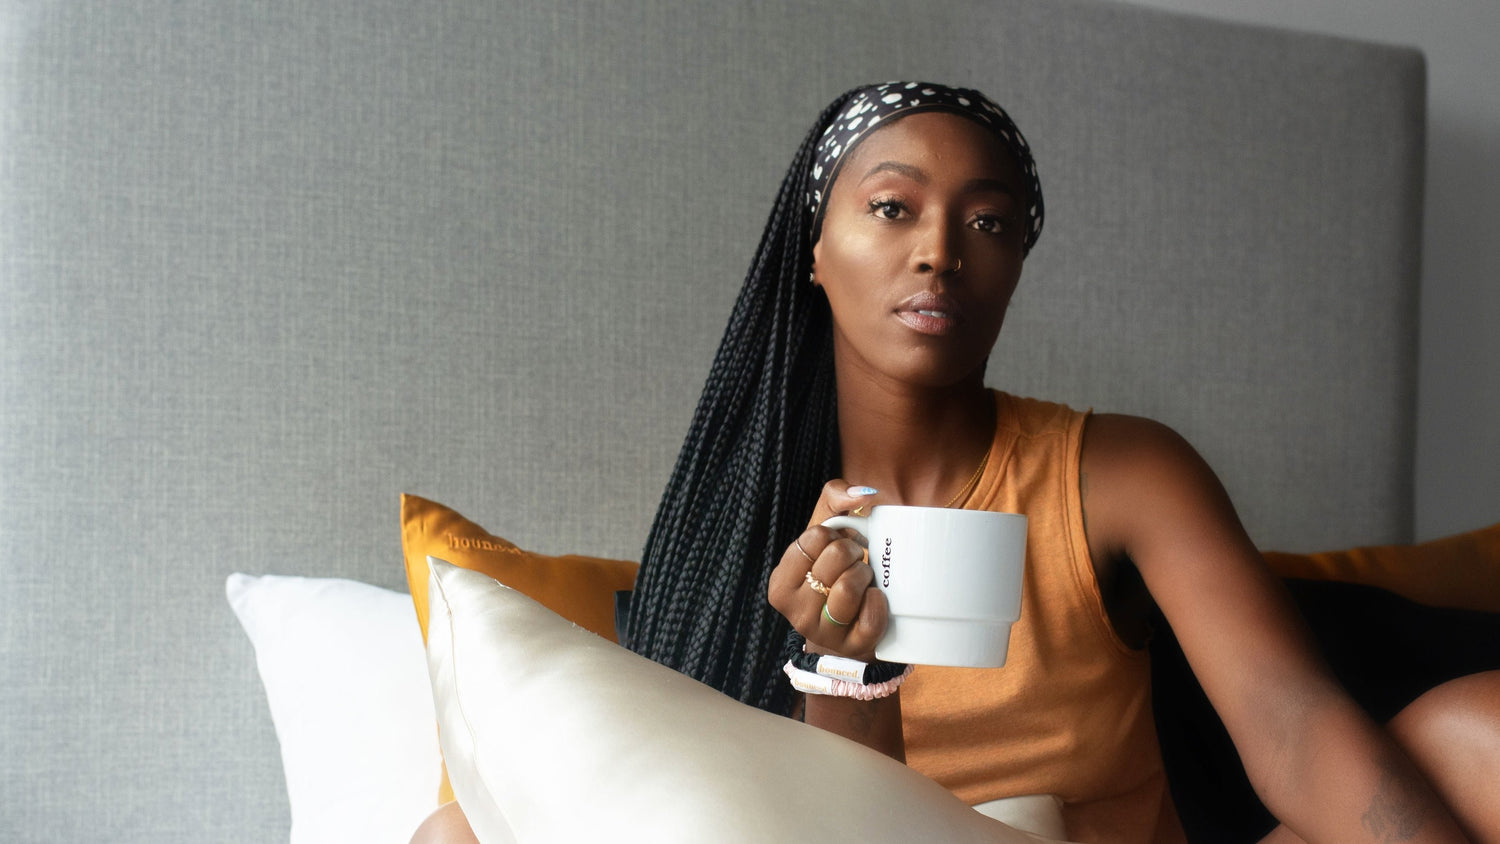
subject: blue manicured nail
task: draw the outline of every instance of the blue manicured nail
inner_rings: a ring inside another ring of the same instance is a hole
[[[876,494],[879,490],[866,486],[856,486],[848,489],[848,494],[857,497],[864,497]]]

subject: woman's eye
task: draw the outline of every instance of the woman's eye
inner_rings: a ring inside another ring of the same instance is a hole
[[[999,234],[1005,231],[1005,222],[1002,217],[994,215],[980,215],[975,218],[971,224],[973,228],[982,232]]]
[[[890,220],[899,219],[906,210],[904,205],[899,200],[878,199],[870,201],[870,208],[872,213],[882,218]]]

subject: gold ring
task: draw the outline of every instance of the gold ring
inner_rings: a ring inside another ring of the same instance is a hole
[[[821,595],[825,597],[829,596],[831,590],[823,583],[812,575],[811,569],[805,574],[805,580],[808,586]]]
[[[795,546],[810,563],[814,563],[817,561],[800,545],[800,536],[794,540]]]
[[[860,506],[851,511],[850,510],[850,515],[857,516],[861,516],[865,505],[860,505]]]
[[[834,618],[829,611],[827,603],[825,602],[822,613],[826,619],[835,625],[841,627],[848,626],[848,622],[841,622]]]

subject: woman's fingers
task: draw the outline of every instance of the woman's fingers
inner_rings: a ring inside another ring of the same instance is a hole
[[[819,505],[815,512],[816,521],[821,521],[834,515],[859,511],[859,515],[868,515],[869,508],[873,503],[879,491],[870,487],[850,483],[842,479],[834,479],[825,484],[820,495]]]
[[[814,645],[851,656],[867,655],[884,632],[887,615],[885,597],[873,588],[873,575],[864,561],[865,551],[859,543],[837,531],[815,525],[799,536],[786,551],[771,578],[768,590],[770,602]]]
[[[813,533],[812,528],[797,538],[785,551],[780,561],[771,573],[768,585],[768,598],[771,604],[801,631],[802,625],[797,616],[802,597],[801,593],[810,589],[807,579],[824,545]]]
[[[813,553],[815,561],[810,568],[812,576],[830,588],[848,572],[855,568],[868,569],[864,564],[865,550],[857,541],[829,528],[815,526],[804,532],[803,537],[814,536],[811,540],[803,539],[804,547],[817,547],[821,549]],[[866,577],[866,586],[870,580]]]
[[[829,586],[829,593],[825,598],[825,621],[842,628],[851,627],[857,620],[868,589],[872,582],[869,566],[857,564],[842,572]]]
[[[885,595],[877,589],[868,588],[863,593],[854,622],[845,628],[841,628],[844,637],[839,645],[839,652],[868,661],[873,661],[875,648],[883,636],[888,626],[889,618],[888,604]]]
[[[844,570],[830,588],[820,608],[817,630],[803,633],[813,644],[842,654],[868,660],[873,658],[873,650],[887,628],[888,606],[884,594],[873,588],[873,573],[868,565],[856,564]]]
[[[835,478],[824,485],[813,518],[814,524],[801,534],[785,551],[768,583],[768,600],[810,643],[819,649],[869,659],[888,622],[888,607],[884,595],[873,587],[873,574],[865,563],[866,551],[848,532],[829,529],[817,523],[839,514],[867,515],[879,496],[876,489]]]
[[[863,550],[857,543],[828,528],[815,525],[798,536],[787,550],[772,575],[768,590],[771,603],[805,636],[810,629],[816,629],[823,606],[843,572],[862,558]]]

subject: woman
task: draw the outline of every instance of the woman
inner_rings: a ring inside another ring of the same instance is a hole
[[[1048,793],[1065,796],[1069,837],[1082,842],[1180,840],[1151,723],[1144,625],[1153,600],[1166,613],[1269,807],[1307,840],[1463,841],[1451,812],[1396,741],[1366,718],[1329,677],[1211,472],[1180,437],[1148,420],[1083,413],[991,392],[983,384],[984,367],[1044,217],[1041,189],[1027,144],[1003,111],[977,92],[917,83],[889,83],[848,91],[825,110],[798,150],[733,313],[647,544],[626,636],[632,648],[756,706],[791,715],[802,701],[782,670],[804,648],[869,661],[886,622],[886,606],[854,541],[817,524],[831,515],[891,503],[1012,510],[1029,514],[1028,597],[1002,672],[919,667],[902,687],[900,669],[877,664],[876,700],[807,694],[803,718],[911,763],[974,803],[1006,795]],[[1500,828],[1486,795],[1466,798],[1460,777],[1446,795],[1473,829]],[[1486,674],[1431,700],[1438,708],[1500,693],[1500,680]],[[417,840],[462,840],[468,829],[452,804],[419,831]],[[1425,698],[1395,731],[1426,766],[1435,737],[1417,728]],[[1266,840],[1298,840],[1286,827]]]
[[[807,638],[809,649],[870,660],[887,612],[857,543],[816,524],[833,514],[889,503],[1021,510],[1030,516],[1029,569],[1051,574],[1046,601],[1028,600],[1020,626],[1067,631],[1054,641],[1029,640],[1039,654],[1075,647],[1059,665],[1017,661],[1017,633],[1009,664],[999,673],[920,667],[903,689],[875,701],[809,694],[804,718],[909,762],[973,802],[1039,791],[1065,795],[1070,836],[1081,841],[1168,841],[1177,833],[1150,718],[1144,623],[1153,600],[1166,613],[1268,807],[1309,840],[1387,840],[1463,840],[1449,810],[1392,736],[1372,723],[1330,678],[1288,602],[1243,530],[1213,473],[1178,435],[1145,419],[1087,414],[988,392],[983,369],[1044,214],[1031,153],[1007,115],[977,92],[911,82],[851,90],[826,110],[798,150],[722,343],[647,546],[629,629],[631,647],[753,704],[790,714],[797,697],[780,672],[802,641],[782,645],[788,625]],[[1440,722],[1422,709],[1471,710],[1500,697],[1500,677],[1482,674],[1419,701],[1392,725],[1472,830],[1500,829],[1500,808],[1424,747],[1445,741],[1418,728]],[[1271,839],[1297,840],[1282,828]]]

